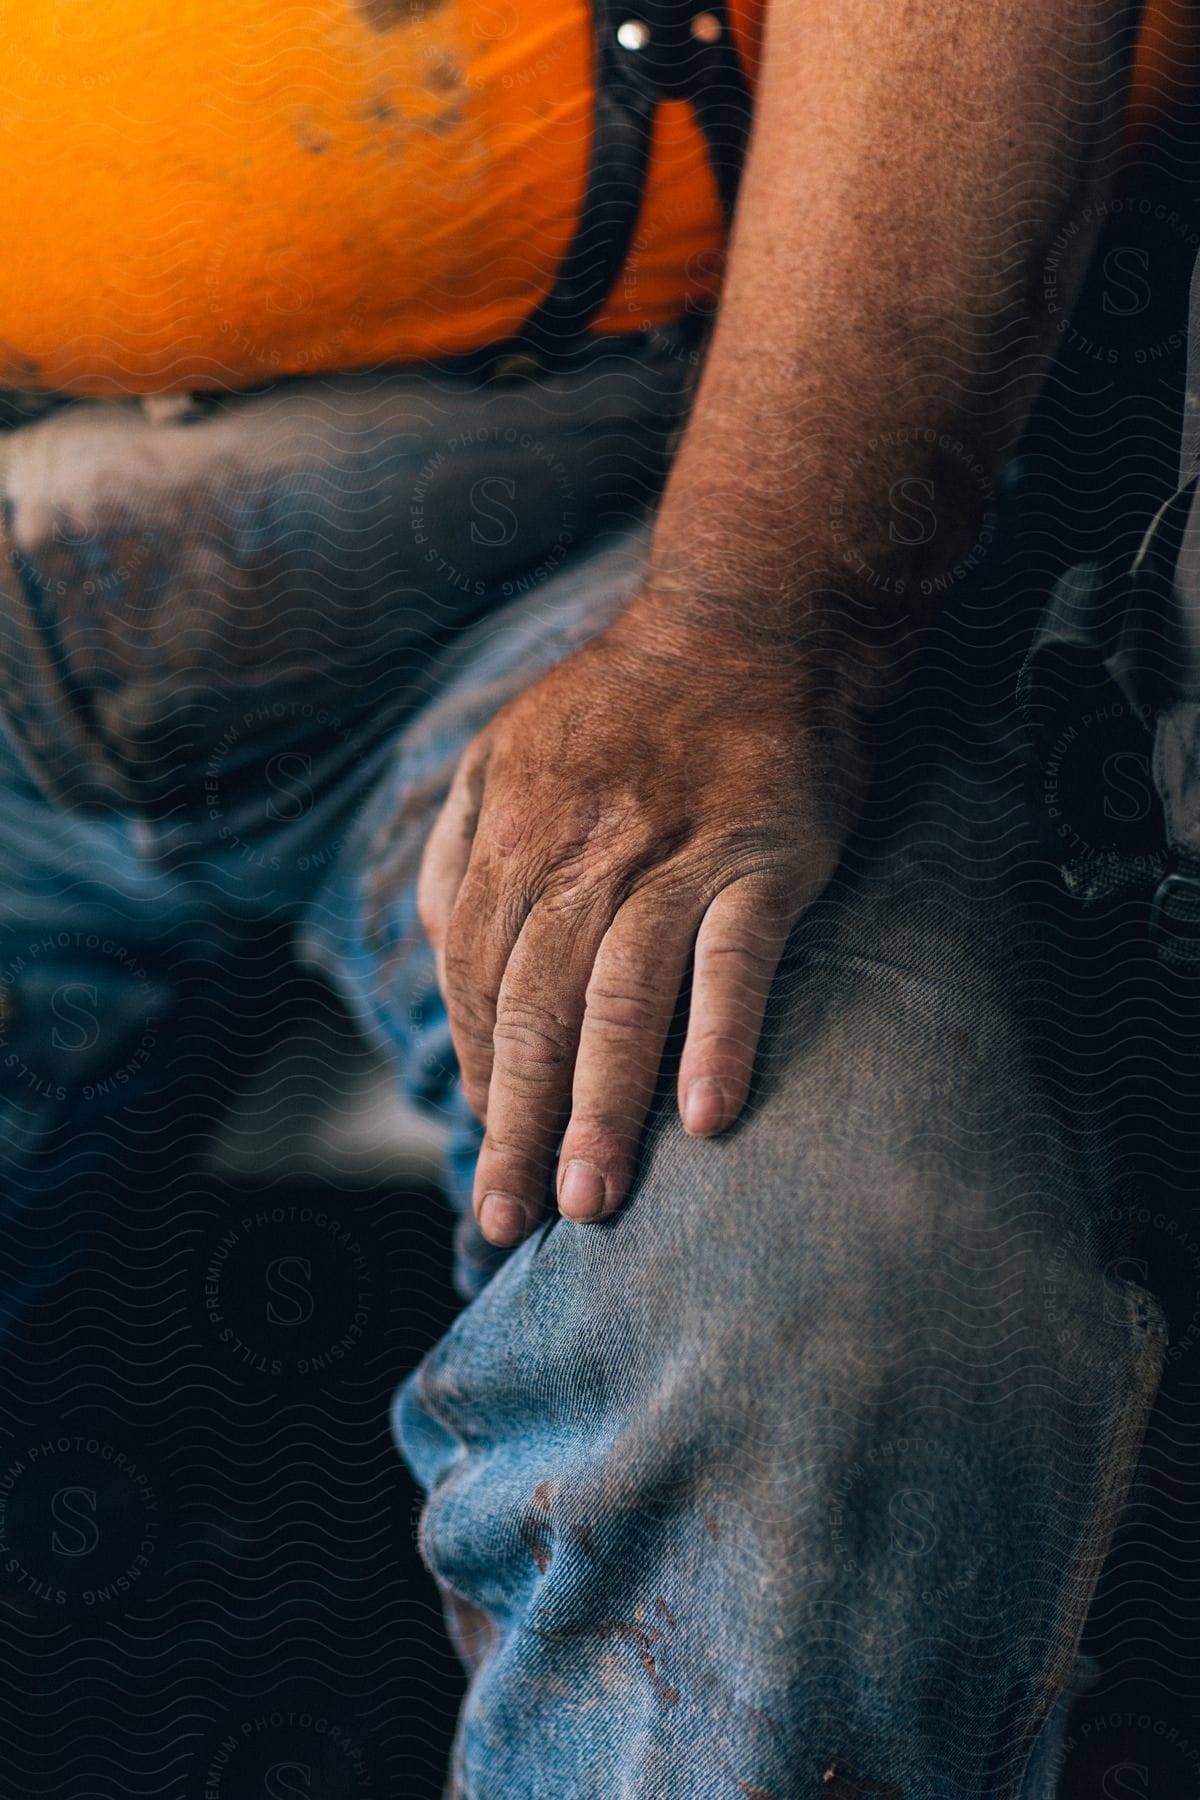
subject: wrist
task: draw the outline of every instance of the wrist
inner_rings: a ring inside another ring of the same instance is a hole
[[[860,436],[827,426],[779,448],[767,442],[756,456],[747,452],[730,460],[730,446],[742,440],[730,429],[716,454],[707,441],[685,440],[657,514],[646,588],[724,631],[731,613],[765,639],[787,645],[793,632],[808,629],[814,615],[854,615],[867,635],[876,636],[881,621],[929,619],[949,592],[994,558],[1000,539],[995,447],[962,421],[953,429],[935,424],[874,424]]]
[[[661,667],[676,687],[683,670],[695,681],[715,683],[732,678],[746,694],[746,703],[789,694],[805,709],[859,716],[873,710],[894,692],[903,659],[914,646],[914,621],[894,610],[884,613],[873,603],[832,587],[775,595],[742,591],[718,593],[652,574],[605,634],[613,646],[637,664]]]

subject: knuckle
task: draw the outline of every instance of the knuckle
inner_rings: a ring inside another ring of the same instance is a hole
[[[514,1069],[523,1068],[540,1077],[556,1074],[566,1065],[572,1046],[571,1035],[566,1025],[542,1008],[510,1003],[503,1008],[496,1020],[492,1040],[497,1060],[503,1059],[510,1074]]]
[[[736,977],[740,972],[753,977],[770,976],[778,964],[780,953],[778,935],[774,929],[763,923],[756,927],[748,921],[734,927],[727,924],[712,931],[704,944],[704,958],[711,965],[718,965],[728,970]]]
[[[764,913],[773,913],[788,902],[788,896],[803,873],[803,864],[794,848],[771,843],[762,831],[725,837],[714,853],[722,892],[727,903],[734,903],[744,916],[752,917]]]
[[[542,880],[539,902],[546,912],[553,915],[565,932],[573,932],[590,913],[595,903],[600,871],[566,855],[560,855]]]
[[[493,777],[479,815],[479,834],[498,855],[507,858],[519,853],[528,855],[538,841],[544,815],[539,807],[531,805],[528,784],[522,783],[516,786],[510,781],[497,782]]]
[[[485,1130],[480,1155],[480,1170],[487,1173],[488,1180],[494,1177],[508,1187],[533,1181],[538,1177],[552,1149],[552,1133],[548,1130],[540,1132],[531,1127],[520,1141],[515,1141],[505,1135],[496,1135],[491,1129]]]
[[[660,1022],[661,1008],[659,996],[652,989],[641,987],[616,987],[594,981],[588,985],[586,997],[587,1018],[591,1025],[609,1029],[616,1033],[642,1034],[656,1028]]]

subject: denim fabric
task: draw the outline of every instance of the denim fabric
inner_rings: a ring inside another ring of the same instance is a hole
[[[404,1451],[430,1495],[421,1540],[473,1673],[449,1791],[458,1796],[716,1797],[890,1794],[913,1800],[1052,1795],[1079,1634],[1155,1390],[1164,1334],[1154,1303],[1108,1271],[1116,1248],[1098,1224],[1116,1177],[1102,1125],[1073,1076],[1069,1041],[1080,1020],[1060,923],[1047,905],[1023,763],[972,681],[962,624],[951,621],[883,728],[876,793],[832,892],[799,927],[775,986],[753,1097],[740,1125],[715,1143],[686,1138],[664,1083],[631,1200],[601,1227],[550,1221],[497,1272],[399,1396],[395,1422]],[[465,1213],[474,1134],[461,1109],[442,1010],[415,922],[412,883],[427,825],[464,741],[513,690],[603,622],[636,578],[636,540],[476,628],[432,709],[401,738],[393,781],[308,918],[308,944],[424,1094],[457,1122],[465,1288],[490,1267]]]
[[[421,849],[461,747],[505,699],[602,625],[637,586],[646,540],[632,527],[455,634],[423,662],[417,700],[394,742],[366,740],[363,765],[319,797],[327,860],[313,854],[313,821],[260,806],[236,843],[190,835],[187,820],[78,819],[54,810],[11,760],[5,765],[5,953],[16,974],[7,1030],[42,1030],[35,1062],[52,1092],[4,1099],[9,1178],[30,1198],[62,1181],[64,1131],[75,1168],[100,1167],[107,1153],[97,1081],[62,1079],[72,1005],[94,990],[111,1076],[118,1022],[131,1042],[182,990],[154,986],[159,944],[236,971],[239,943],[257,918],[300,915],[299,947],[333,977],[410,1092],[448,1121],[466,1311],[398,1397],[396,1428],[429,1497],[421,1538],[473,1677],[459,1732],[450,1792],[474,1800],[709,1800],[893,1795],[906,1800],[1047,1800],[1054,1790],[1061,1721],[1089,1596],[1129,1481],[1163,1346],[1157,1309],[1108,1268],[1116,1249],[1100,1225],[1116,1177],[1097,1110],[1076,1087],[1069,1048],[1077,1006],[1063,930],[1044,903],[1021,761],[976,686],[960,620],[951,619],[881,727],[880,776],[834,889],[798,928],[773,992],[754,1091],[742,1122],[714,1143],[685,1138],[664,1082],[630,1202],[601,1227],[551,1222],[508,1258],[486,1252],[465,1209],[477,1131],[466,1113],[412,893]],[[41,953],[14,961],[34,935],[54,940],[50,1002],[39,989]],[[101,1008],[97,959],[114,973]],[[128,1077],[152,1086],[153,1062]]]
[[[660,481],[695,373],[690,334],[660,332],[615,352],[599,340],[564,368],[536,380],[478,381],[461,373],[401,372],[379,379],[287,384],[269,395],[231,399],[209,414],[158,425],[124,404],[68,406],[0,440],[0,1164],[7,1226],[0,1330],[82,1245],[70,1228],[69,1187],[100,1195],[168,1125],[166,1071],[174,1069],[170,1106],[194,1111],[174,1050],[184,1044],[196,1092],[210,1074],[220,1090],[223,1046],[254,1028],[238,1015],[257,1004],[263,930],[288,930],[333,868],[389,768],[396,730],[425,707],[466,647],[467,628],[635,518]]]
[[[429,657],[473,619],[542,582],[605,531],[622,528],[659,486],[694,377],[695,351],[684,332],[657,332],[617,350],[596,339],[565,367],[529,380],[489,380],[429,370],[291,384],[160,423],[123,404],[68,406],[1,439],[0,703],[39,787],[63,804],[141,812],[189,833],[195,847],[219,859],[224,839],[210,829],[214,787],[224,823],[270,796],[273,754],[308,759],[313,781],[327,790],[361,747],[402,723],[425,696],[420,677]]]

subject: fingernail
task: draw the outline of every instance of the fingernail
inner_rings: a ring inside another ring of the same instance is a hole
[[[489,1193],[483,1200],[479,1215],[480,1228],[486,1238],[495,1245],[506,1246],[522,1235],[526,1217],[524,1207],[512,1197],[501,1193]]]
[[[710,1078],[700,1078],[691,1082],[686,1092],[683,1111],[683,1123],[686,1130],[693,1135],[708,1135],[720,1129],[724,1118],[725,1104],[723,1093],[717,1082]]]
[[[580,1222],[594,1219],[603,1211],[606,1193],[604,1177],[594,1165],[584,1160],[572,1160],[566,1167],[559,1189],[559,1206],[562,1213]]]

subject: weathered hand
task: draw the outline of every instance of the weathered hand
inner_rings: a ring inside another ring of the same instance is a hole
[[[573,1221],[603,1219],[625,1196],[673,1013],[693,954],[690,1012],[677,1089],[684,1126],[707,1136],[730,1125],[745,1102],[768,992],[789,931],[835,870],[863,780],[861,740],[837,672],[797,654],[781,658],[696,634],[683,657],[638,619],[637,606],[616,625],[541,678],[502,710],[465,752],[425,853],[419,887],[420,913],[436,952],[467,1098],[487,1126],[475,1180],[475,1209],[485,1236],[498,1245],[515,1242],[536,1223],[549,1195],[556,1145],[569,1115],[559,1160],[558,1207]]]

